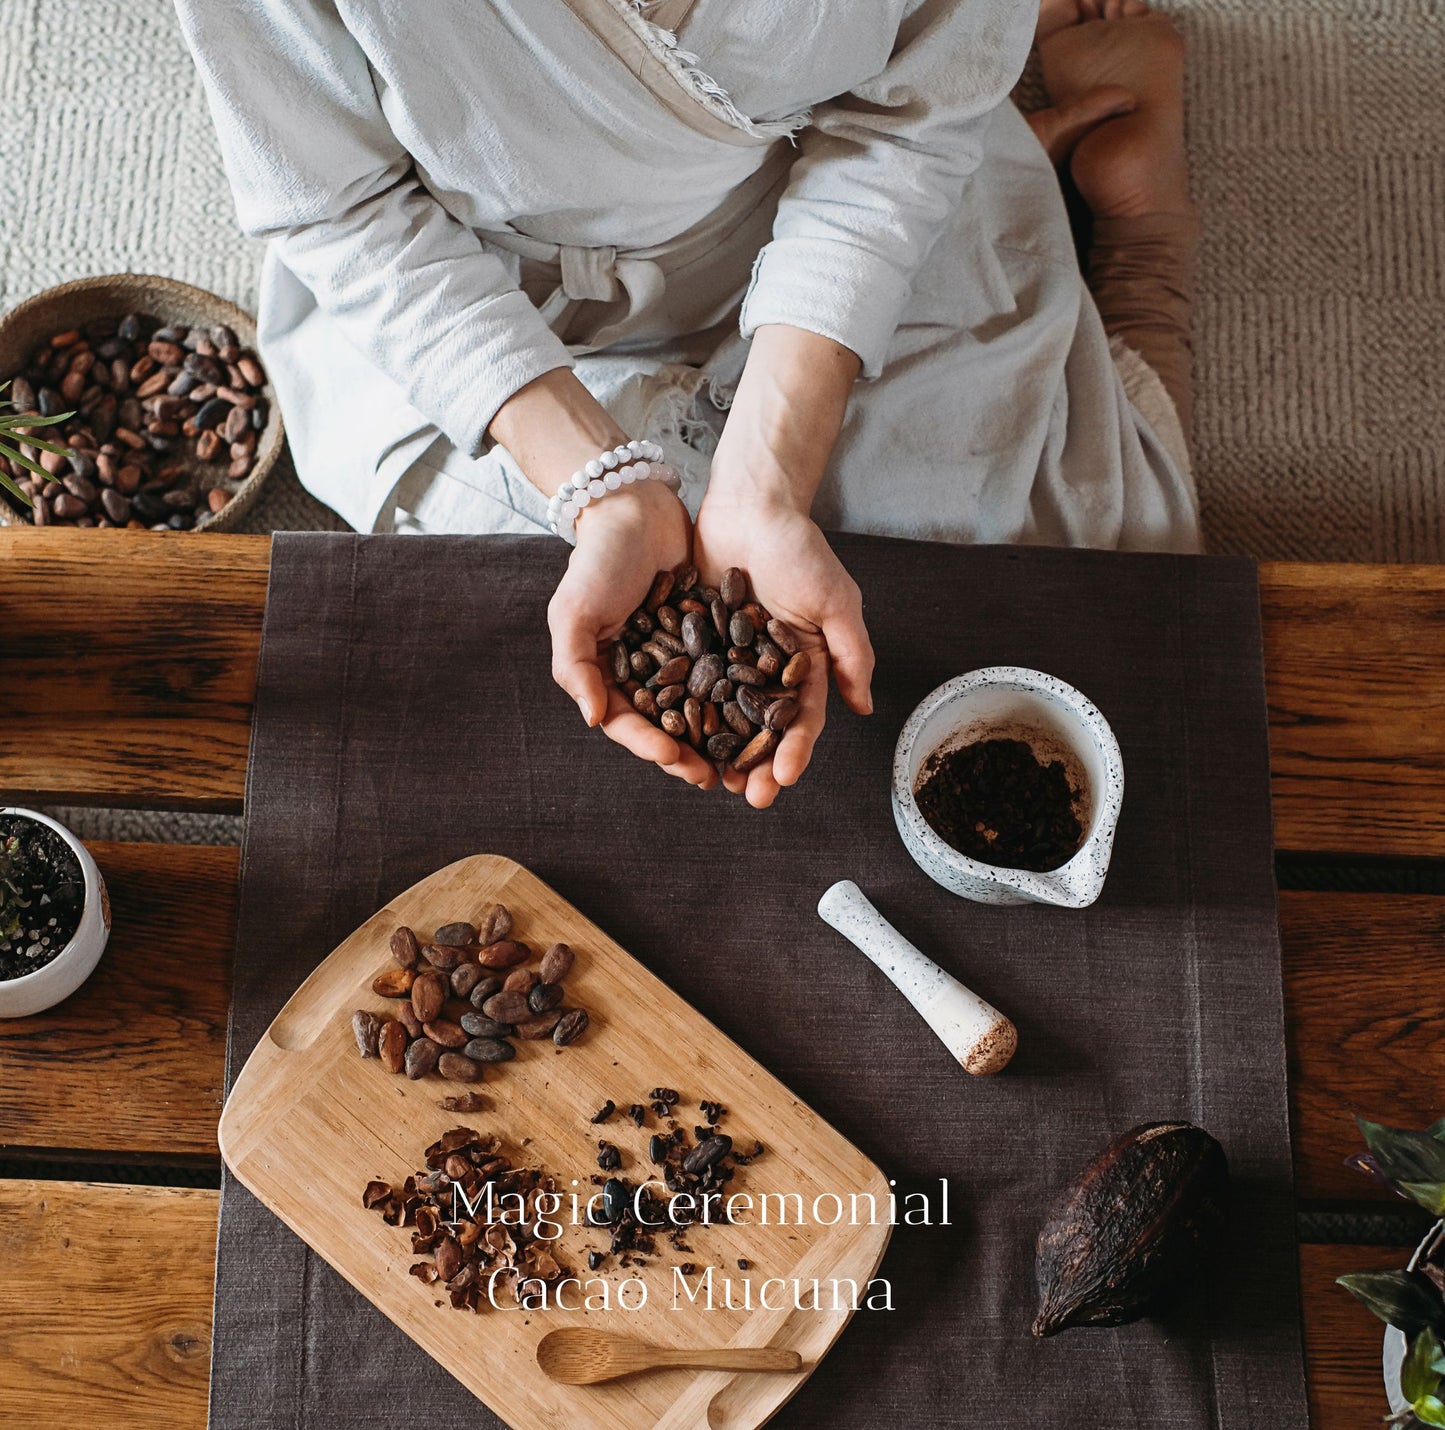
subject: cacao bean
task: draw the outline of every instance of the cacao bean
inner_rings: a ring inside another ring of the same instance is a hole
[[[472,962],[461,963],[452,973],[450,980],[453,994],[459,998],[466,999],[484,976],[480,965]]]
[[[680,683],[688,677],[692,664],[691,659],[685,655],[680,655],[671,659],[659,668],[652,682],[656,687],[665,687]]]
[[[490,969],[507,969],[525,961],[531,954],[526,944],[504,939],[487,945],[478,951],[477,960],[482,967]]]
[[[720,596],[713,596],[709,603],[709,612],[713,627],[719,639],[726,642],[728,637],[728,627],[730,619],[730,613],[726,605]]]
[[[700,1142],[684,1156],[682,1164],[683,1170],[692,1175],[699,1175],[712,1167],[732,1149],[732,1139],[725,1134],[715,1134]]]
[[[534,1040],[550,1035],[556,1027],[561,1015],[561,1009],[553,1009],[521,1020],[516,1026],[517,1036],[525,1040]]]
[[[440,1014],[449,990],[449,983],[437,972],[429,971],[418,974],[411,988],[411,1003],[414,1012],[423,1025],[435,1019]]]
[[[468,996],[468,1000],[474,1008],[480,1009],[486,1000],[502,989],[503,979],[499,976],[485,973]]]
[[[498,1021],[479,1013],[474,1012],[461,1015],[460,1027],[471,1037],[494,1039],[504,1039],[514,1035],[515,1027],[512,1023]]]
[[[406,1030],[400,1022],[392,1020],[385,1023],[380,1030],[378,1037],[378,1056],[388,1072],[395,1074],[402,1072],[408,1042]]]
[[[687,737],[694,746],[700,745],[703,737],[703,722],[702,707],[699,701],[689,696],[684,702],[683,709],[683,714],[687,729]]]
[[[660,723],[663,730],[675,738],[680,738],[686,733],[686,721],[681,712],[675,709],[667,709],[662,712]],[[681,690],[681,686],[673,689]]]
[[[442,944],[425,946],[422,951],[423,957],[432,967],[448,974],[467,959],[467,951],[463,948]]]
[[[672,684],[656,691],[655,698],[658,709],[663,712],[674,712],[674,708],[683,702],[687,698],[685,687],[681,684]],[[668,723],[664,718],[661,723],[666,727]]]
[[[723,703],[722,709],[723,718],[734,734],[741,736],[745,740],[751,739],[754,732],[752,724],[738,702],[734,700]]]
[[[674,636],[680,636],[681,630],[681,617],[677,610],[670,606],[664,604],[658,608],[657,613],[658,622],[663,630]]]
[[[801,649],[799,638],[789,625],[773,617],[766,624],[768,635],[784,654],[791,656],[797,653]]]
[[[515,1057],[516,1049],[512,1043],[498,1038],[473,1038],[465,1044],[464,1051],[466,1057],[480,1063],[509,1061]]]
[[[409,999],[398,1003],[396,1011],[397,1021],[401,1023],[404,1028],[408,1038],[415,1038],[423,1036],[423,1029],[421,1021],[417,1018]]]
[[[354,1012],[352,1021],[353,1031],[360,1055],[364,1058],[374,1058],[378,1056],[378,1040],[384,1021],[374,1012],[359,1009]]]
[[[705,653],[695,661],[686,683],[686,693],[700,700],[708,697],[714,686],[726,673],[721,658],[713,653]]]
[[[634,707],[643,715],[654,719],[660,714],[654,693],[644,687],[635,691],[632,698]]]
[[[515,1023],[528,1016],[530,1012],[525,995],[514,991],[502,991],[487,999],[482,1006],[483,1013],[496,1021]]]
[[[589,1024],[589,1016],[585,1009],[577,1008],[563,1013],[553,1030],[552,1039],[557,1047],[567,1046],[582,1036]]]
[[[747,583],[744,574],[739,568],[731,567],[725,571],[720,584],[719,593],[724,603],[730,611],[740,606],[747,598]]]
[[[442,1077],[452,1081],[475,1082],[482,1080],[484,1076],[484,1070],[481,1064],[456,1051],[447,1051],[440,1055],[437,1062],[437,1070]]]
[[[490,945],[506,939],[510,933],[513,925],[512,912],[502,903],[493,903],[484,910],[478,920],[477,927],[477,942],[483,945]]]
[[[755,666],[738,663],[727,666],[726,677],[732,681],[735,686],[748,685],[758,688],[767,685],[767,677]]]
[[[724,732],[712,735],[707,742],[707,751],[712,758],[721,762],[728,762],[744,747],[745,738],[736,734]]]
[[[456,921],[444,925],[436,930],[433,940],[435,944],[467,949],[473,946],[477,939],[477,931],[471,923],[463,921]]]
[[[745,685],[737,687],[736,702],[744,717],[756,727],[765,724],[768,707],[767,703],[754,688]]]
[[[740,610],[733,613],[729,623],[729,638],[735,646],[745,647],[751,644],[755,638],[755,631],[752,621],[745,612]]]
[[[800,650],[791,656],[781,675],[781,682],[784,687],[793,688],[801,684],[806,680],[811,668],[811,660],[808,652]]]
[[[675,578],[673,572],[666,570],[657,572],[644,603],[644,608],[651,613],[656,613],[661,605],[666,601],[672,590]]]
[[[611,648],[610,655],[614,680],[619,684],[628,679],[631,672],[631,657],[625,645],[618,641]]]
[[[435,1070],[442,1050],[435,1042],[424,1036],[410,1042],[407,1047],[403,1063],[403,1071],[408,1079],[418,1080]]]
[[[707,624],[700,615],[690,612],[682,617],[680,634],[687,654],[695,660],[705,654],[711,644],[711,637]]]
[[[423,1033],[443,1049],[454,1049],[462,1047],[468,1041],[468,1036],[458,1024],[446,1019],[436,1019],[423,1024]]]
[[[411,930],[407,928],[405,923],[399,923],[392,933],[392,957],[404,968],[416,968],[422,957],[422,947]]]
[[[525,995],[540,981],[538,974],[534,970],[523,968],[518,968],[509,973],[503,984],[503,991],[519,992]]]
[[[417,976],[415,970],[410,968],[399,967],[387,970],[375,978],[372,984],[372,991],[386,998],[404,998],[409,995]]]
[[[756,734],[732,762],[732,768],[741,773],[750,771],[772,755],[778,743],[779,737],[774,730],[764,729]]]
[[[533,1014],[541,1014],[559,1007],[564,1000],[565,991],[561,985],[549,983],[537,983],[527,995],[528,1006]]]
[[[539,966],[540,981],[549,984],[561,983],[569,973],[575,962],[575,955],[567,944],[558,942],[548,948],[542,957]]]
[[[768,729],[780,733],[786,730],[796,717],[799,710],[799,702],[792,698],[783,698],[773,702],[767,709],[766,724]]]

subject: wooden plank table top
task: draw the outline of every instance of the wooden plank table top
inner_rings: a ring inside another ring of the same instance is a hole
[[[215,1168],[239,860],[235,847],[103,843],[92,846],[112,891],[117,927],[100,972],[62,1007],[35,1018],[0,1022],[0,1151],[13,1173],[0,1179],[0,1413],[21,1423],[204,1425],[217,1197],[214,1191],[76,1181],[29,1181],[26,1162],[149,1166],[160,1183],[174,1166]],[[236,812],[241,808],[269,553],[267,538],[0,530],[0,799]],[[1277,847],[1285,851],[1445,860],[1445,568],[1283,564],[1261,568]],[[1296,1188],[1302,1207],[1400,1206],[1342,1164],[1356,1144],[1353,1113],[1424,1126],[1445,1110],[1445,899],[1429,896],[1286,892],[1280,899]],[[1330,1282],[1343,1270],[1401,1265],[1404,1248],[1304,1245],[1301,1270],[1312,1426],[1332,1430],[1376,1421],[1382,1412],[1379,1325]]]

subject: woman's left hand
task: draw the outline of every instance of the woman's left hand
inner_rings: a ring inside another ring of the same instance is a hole
[[[799,690],[800,709],[771,759],[744,775],[725,768],[724,784],[757,808],[770,806],[782,786],[792,785],[803,774],[825,720],[830,668],[846,703],[860,715],[872,712],[871,680],[875,660],[864,622],[860,591],[810,517],[787,500],[738,502],[719,494],[719,483],[704,500],[694,530],[694,560],[707,583],[716,586],[726,568],[738,567],[748,575],[756,601],[793,628],[811,659],[810,672]]]

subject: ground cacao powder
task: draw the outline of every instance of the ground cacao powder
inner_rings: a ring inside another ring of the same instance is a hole
[[[1074,806],[1079,792],[1072,788],[1061,760],[1040,761],[1028,743],[1020,739],[990,738],[935,752],[926,760],[915,792],[919,809],[933,830],[954,849],[972,859],[995,866],[1041,871],[1057,869],[1077,852],[1084,832]]]

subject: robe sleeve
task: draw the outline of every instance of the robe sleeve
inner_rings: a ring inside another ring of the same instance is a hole
[[[282,261],[307,287],[351,344],[400,386],[412,404],[464,451],[476,456],[497,408],[519,388],[549,370],[574,366],[566,348],[515,284],[503,262],[425,188],[383,113],[365,53],[327,0],[176,0],[181,24],[204,83],[241,224],[249,235],[272,240]]]
[[[771,240],[760,252],[740,317],[744,338],[764,324],[788,324],[830,337],[859,354],[864,378],[879,375],[917,271],[950,217],[966,199],[967,180],[978,166],[989,115],[1009,94],[1024,67],[1038,8],[1027,0],[917,0],[908,8],[889,62],[880,74],[815,109],[778,209]]]

